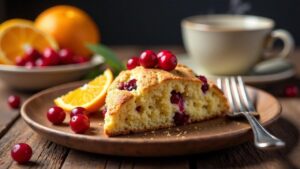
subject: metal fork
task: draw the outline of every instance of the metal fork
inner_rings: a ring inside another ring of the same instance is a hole
[[[233,117],[242,116],[246,117],[252,128],[254,136],[254,142],[256,147],[262,149],[278,148],[283,147],[286,145],[283,141],[269,133],[259,122],[253,115],[257,112],[250,99],[242,79],[239,75],[238,77],[234,77],[218,78],[217,80],[217,84],[220,89],[224,92],[228,99],[230,105],[232,109],[232,112],[228,113],[228,116]]]

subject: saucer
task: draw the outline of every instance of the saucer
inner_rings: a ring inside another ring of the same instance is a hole
[[[292,66],[287,68],[280,71],[271,73],[263,74],[257,74],[251,73],[243,75],[241,75],[245,83],[252,84],[261,84],[270,83],[287,79],[294,76],[295,75],[295,71]],[[220,77],[226,77],[221,75],[213,75],[202,69],[194,62],[194,60],[185,54],[176,55],[178,56],[178,62],[183,64],[187,65],[192,68],[195,73],[199,74],[203,74],[207,76],[209,78],[214,80]]]

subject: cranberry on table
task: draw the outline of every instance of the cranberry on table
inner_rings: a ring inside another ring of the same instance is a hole
[[[286,87],[285,90],[285,95],[288,97],[294,97],[298,96],[299,90],[297,86],[295,85],[290,85]]]
[[[9,96],[7,101],[11,108],[12,108],[16,109],[20,107],[21,101],[20,97],[15,95],[10,95],[12,96]]]
[[[57,106],[53,106],[55,107],[51,107],[47,112],[47,117],[50,122],[54,124],[60,124],[64,121],[66,114],[63,109]]]
[[[11,157],[20,164],[21,164],[25,163],[29,161],[32,155],[32,150],[30,146],[28,144],[24,143],[19,143],[15,145],[14,145],[11,151]]]
[[[23,57],[27,59],[27,60],[34,61],[39,58],[41,57],[41,55],[35,48],[31,47],[27,49],[26,48],[25,53]]]
[[[177,60],[176,56],[171,53],[164,53],[164,54],[160,56],[162,57],[159,57],[158,63],[158,67],[164,70],[169,71],[170,71],[176,68],[177,64]]]
[[[132,58],[128,60],[127,65],[127,69],[130,70],[135,68],[136,67],[140,65],[139,58],[137,57],[132,57]]]
[[[60,50],[58,54],[59,54],[60,62],[62,64],[69,64],[73,63],[73,60],[74,54],[70,49],[64,48]]]
[[[79,114],[84,114],[82,115],[87,114],[87,112],[85,108],[81,107],[77,107],[73,109],[72,108],[70,115],[72,117]]]
[[[59,55],[58,54],[54,49],[50,48],[46,48],[43,53],[43,57],[42,55],[44,61],[49,65],[58,65],[60,61]]]
[[[168,50],[164,50],[160,51],[157,55],[158,60],[161,56],[168,54],[172,54],[172,52]]]
[[[89,118],[85,115],[80,114],[73,116],[71,119],[69,124],[72,130],[76,133],[81,134],[86,132],[90,127],[90,123]]]
[[[141,65],[146,68],[153,68],[157,65],[158,61],[156,54],[151,50],[147,50],[143,52],[142,52],[139,59],[140,65]]]

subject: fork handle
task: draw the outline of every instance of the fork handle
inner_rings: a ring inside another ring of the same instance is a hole
[[[247,112],[242,112],[242,113],[246,118],[250,124],[252,128],[254,136],[254,142],[256,147],[262,149],[270,149],[283,147],[285,146],[285,142],[284,142],[278,138],[269,133],[259,122],[251,113]]]

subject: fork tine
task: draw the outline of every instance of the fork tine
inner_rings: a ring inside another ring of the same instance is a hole
[[[245,86],[241,77],[242,76],[238,76],[237,78],[239,86],[240,92],[242,96],[243,101],[246,106],[246,107],[249,111],[254,112],[255,110],[255,109],[249,97],[247,90],[246,91]]]
[[[230,106],[231,107],[233,112],[237,112],[237,109],[234,103],[234,102],[231,89],[230,85],[229,78],[226,77],[224,81],[225,81],[225,89],[226,93]]]
[[[240,96],[239,92],[240,93],[236,83],[236,81],[234,77],[232,77],[230,78],[232,89],[232,90],[234,97],[235,101],[237,104],[240,110],[240,111],[244,112],[245,110],[244,106],[242,105]]]

